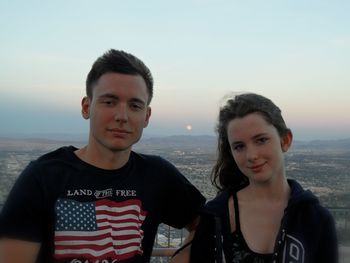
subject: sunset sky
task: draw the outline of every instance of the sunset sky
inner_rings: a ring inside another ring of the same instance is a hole
[[[288,126],[292,129],[297,140],[350,138],[350,1],[331,0],[249,1],[218,0],[136,1],[90,1],[84,0],[36,1],[0,0],[0,136],[21,136],[26,137],[50,134],[79,134],[88,132],[88,122],[80,116],[80,102],[85,93],[85,78],[95,59],[111,48],[125,50],[142,59],[151,70],[155,79],[154,98],[151,105],[153,110],[150,125],[145,131],[146,136],[213,134],[219,107],[225,94],[236,92],[254,92],[270,97],[281,109]]]

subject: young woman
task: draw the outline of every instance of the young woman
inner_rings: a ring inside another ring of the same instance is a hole
[[[334,221],[330,213],[321,206],[317,198],[309,191],[305,191],[296,181],[287,179],[283,154],[290,148],[293,136],[291,130],[286,126],[279,108],[270,100],[260,95],[248,93],[235,96],[228,100],[225,106],[220,110],[217,128],[218,136],[218,158],[212,173],[212,182],[219,189],[219,193],[215,199],[207,203],[202,213],[200,222],[195,233],[191,233],[189,242],[176,253],[171,262],[176,263],[237,262],[271,262],[316,263],[324,262],[333,263],[338,262],[337,241]]]

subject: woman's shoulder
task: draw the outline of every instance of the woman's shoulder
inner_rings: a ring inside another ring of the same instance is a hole
[[[201,213],[209,215],[218,216],[225,212],[227,210],[227,206],[230,195],[231,195],[229,190],[225,190],[221,192],[220,192],[211,200],[206,203],[202,209]]]

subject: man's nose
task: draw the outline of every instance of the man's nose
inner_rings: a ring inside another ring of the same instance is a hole
[[[115,116],[115,120],[118,122],[127,122],[128,120],[128,112],[127,105],[122,103],[120,103],[116,108]]]

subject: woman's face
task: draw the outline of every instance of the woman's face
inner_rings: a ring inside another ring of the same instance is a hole
[[[237,118],[232,120],[228,123],[227,132],[229,142],[232,154],[235,161],[241,172],[247,176],[251,184],[253,183],[260,184],[270,182],[281,176],[285,176],[285,170],[283,152],[286,152],[290,147],[292,139],[292,135],[290,132],[282,138],[279,135],[277,130],[272,124],[268,123],[262,115],[258,113],[251,113],[241,118]]]

